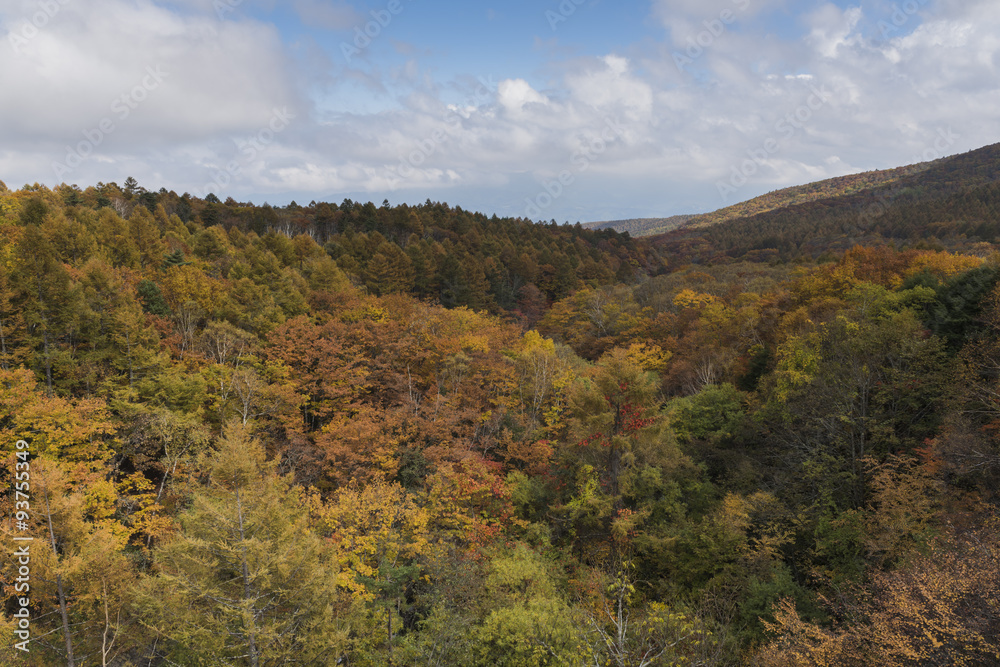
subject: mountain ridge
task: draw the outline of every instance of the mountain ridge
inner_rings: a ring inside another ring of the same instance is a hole
[[[740,205],[749,214],[736,217],[724,209],[715,218],[703,216],[676,230],[652,238],[652,242],[679,256],[696,261],[719,261],[737,258],[757,260],[767,257],[785,259],[814,257],[860,245],[895,243],[905,245],[929,244],[950,249],[966,249],[978,243],[992,244],[1000,238],[1000,144],[995,144],[930,162],[877,172],[878,176],[866,179],[869,186],[845,190],[865,183],[843,177],[777,192],[805,196],[804,200],[768,208],[762,201],[748,207],[746,202]],[[825,190],[822,186],[839,186],[845,191]],[[828,196],[809,196],[825,192]]]
[[[687,224],[696,215],[688,214],[654,218],[643,218],[593,222],[582,224],[584,228],[595,230],[612,229],[620,233],[628,232],[632,236],[650,236],[671,231]]]

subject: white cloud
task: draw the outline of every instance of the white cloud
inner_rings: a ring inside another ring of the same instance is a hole
[[[18,44],[18,51],[8,47],[9,38],[0,47],[0,89],[19,92],[0,96],[0,141],[50,163],[63,160],[68,150],[103,128],[114,127],[100,142],[90,162],[99,165],[101,157],[149,155],[149,150],[170,151],[191,142],[217,142],[227,136],[255,131],[267,123],[275,108],[301,107],[301,95],[289,84],[291,67],[278,33],[272,26],[249,20],[219,21],[213,16],[180,14],[147,2],[126,2],[122,0],[97,0],[87,3],[67,3],[38,33]],[[21,35],[16,23],[8,26],[8,34]],[[80,178],[90,173],[81,167]]]
[[[500,82],[498,90],[498,99],[501,105],[509,111],[516,112],[522,111],[527,104],[547,105],[549,101],[546,97],[534,89],[523,79],[508,79]]]
[[[861,38],[855,31],[863,16],[861,7],[853,7],[842,11],[834,4],[826,4],[806,18],[811,27],[811,31],[807,40],[822,57],[829,58],[836,58],[840,47],[850,47],[858,44]]]
[[[568,77],[566,83],[567,89],[574,100],[581,104],[588,104],[604,114],[624,113],[630,121],[651,121],[653,107],[653,93],[649,84],[637,78],[630,73],[630,64],[627,59],[616,55],[609,55],[602,59],[598,66]]]
[[[65,180],[85,184],[136,176],[142,183],[182,190],[202,189],[217,169],[236,159],[241,173],[218,193],[260,199],[279,193],[300,200],[366,192],[378,201],[394,192],[418,200],[438,196],[471,207],[523,215],[524,203],[557,174],[571,172],[575,181],[542,217],[595,219],[617,210],[624,217],[704,210],[721,205],[714,184],[774,137],[779,146],[738,193],[740,199],[779,187],[860,170],[904,164],[928,150],[950,128],[960,136],[947,147],[952,154],[998,140],[1000,93],[996,68],[1000,54],[1000,18],[992,1],[945,0],[927,9],[890,40],[879,39],[877,12],[827,4],[798,15],[785,32],[800,31],[800,39],[778,39],[763,20],[772,9],[792,8],[793,0],[656,0],[653,12],[671,32],[664,43],[624,44],[601,57],[552,55],[542,74],[508,68],[501,81],[483,86],[474,75],[441,82],[425,44],[409,50],[391,66],[343,71],[316,43],[287,45],[275,26],[235,14],[221,21],[199,0],[180,0],[171,5],[119,0],[73,1],[16,55],[2,33],[15,25],[8,12],[0,34],[0,162],[0,177],[8,183],[54,180],[50,164],[111,113],[110,104],[140,84],[149,65],[168,74],[95,153]],[[738,13],[740,24],[712,41],[690,69],[678,70],[672,56],[690,29],[702,30],[726,8]],[[250,160],[233,141],[267,128],[275,108],[288,108],[297,117]],[[312,0],[294,3],[304,20],[350,28],[347,5]]]

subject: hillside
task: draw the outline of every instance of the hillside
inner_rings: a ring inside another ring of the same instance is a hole
[[[583,227],[596,230],[607,229],[613,229],[620,233],[628,232],[633,237],[647,236],[665,233],[683,226],[695,217],[691,215],[679,215],[666,218],[651,218],[633,219],[587,223]]]
[[[856,245],[876,245],[890,243],[905,246],[931,245],[951,249],[977,249],[984,252],[1000,237],[1000,143],[963,154],[928,163],[870,174],[863,182],[849,176],[782,191],[740,205],[747,214],[733,217],[735,207],[697,218],[685,227],[656,237],[653,242],[681,261],[716,261],[815,258],[829,252],[839,253]]]
[[[193,245],[179,241],[177,230],[169,243],[169,251],[217,254],[223,251],[214,228],[269,238],[306,236],[320,244],[352,281],[377,295],[404,292],[451,307],[464,306],[493,312],[530,313],[579,289],[635,280],[639,275],[659,273],[667,269],[657,250],[645,240],[633,239],[612,229],[594,230],[577,225],[535,224],[525,219],[490,217],[429,200],[422,205],[378,206],[370,202],[290,204],[284,208],[218,199],[212,194],[203,199],[164,190],[148,191],[133,181],[120,186],[113,182],[83,189],[64,185],[50,191],[32,186],[0,197],[0,218],[38,220],[47,212],[63,208],[75,219],[112,213],[127,217],[141,208],[152,214],[162,207],[162,224],[176,216],[175,227],[201,226]]]
[[[692,228],[706,227],[733,219],[744,218],[774,210],[812,201],[842,196],[873,189],[898,180],[921,167],[902,167],[893,169],[854,174],[779,190],[705,214],[693,217],[686,226]]]
[[[617,233],[488,217],[438,203],[396,208],[347,201],[275,208],[143,190],[131,179],[123,186],[0,189],[0,455],[11,492],[0,494],[1,535],[7,545],[32,537],[30,564],[0,558],[0,581],[12,582],[30,567],[30,601],[5,588],[0,620],[0,664],[39,667],[68,664],[253,666],[247,646],[259,646],[259,665],[451,666],[640,664],[655,652],[656,664],[785,667],[790,646],[816,664],[869,665],[864,655],[925,655],[936,664],[990,664],[1000,648],[999,570],[1000,449],[995,370],[1000,362],[1000,265],[978,257],[933,251],[858,247],[823,265],[734,262],[662,270],[655,247]],[[15,613],[31,620],[31,653],[25,660],[13,646],[21,627]]]

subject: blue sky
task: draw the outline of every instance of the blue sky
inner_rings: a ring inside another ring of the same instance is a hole
[[[0,179],[8,183],[91,184],[134,176],[146,187],[272,203],[351,199],[419,203],[429,198],[488,213],[575,222],[710,211],[781,187],[962,152],[1000,141],[1000,15],[993,0],[618,0],[515,0],[503,2],[263,0],[7,0],[0,10],[0,143]],[[372,42],[354,41],[367,28]]]

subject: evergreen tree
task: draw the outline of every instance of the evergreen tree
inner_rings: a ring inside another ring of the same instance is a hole
[[[299,490],[276,472],[277,461],[266,461],[264,447],[240,425],[228,425],[215,450],[201,457],[198,467],[207,477],[194,488],[190,507],[179,516],[181,533],[154,553],[159,576],[146,580],[141,599],[144,623],[158,640],[158,654],[178,664],[237,664],[258,667],[266,665],[337,665],[346,638],[335,622],[335,572],[325,563],[320,541],[307,526],[307,513]]]

